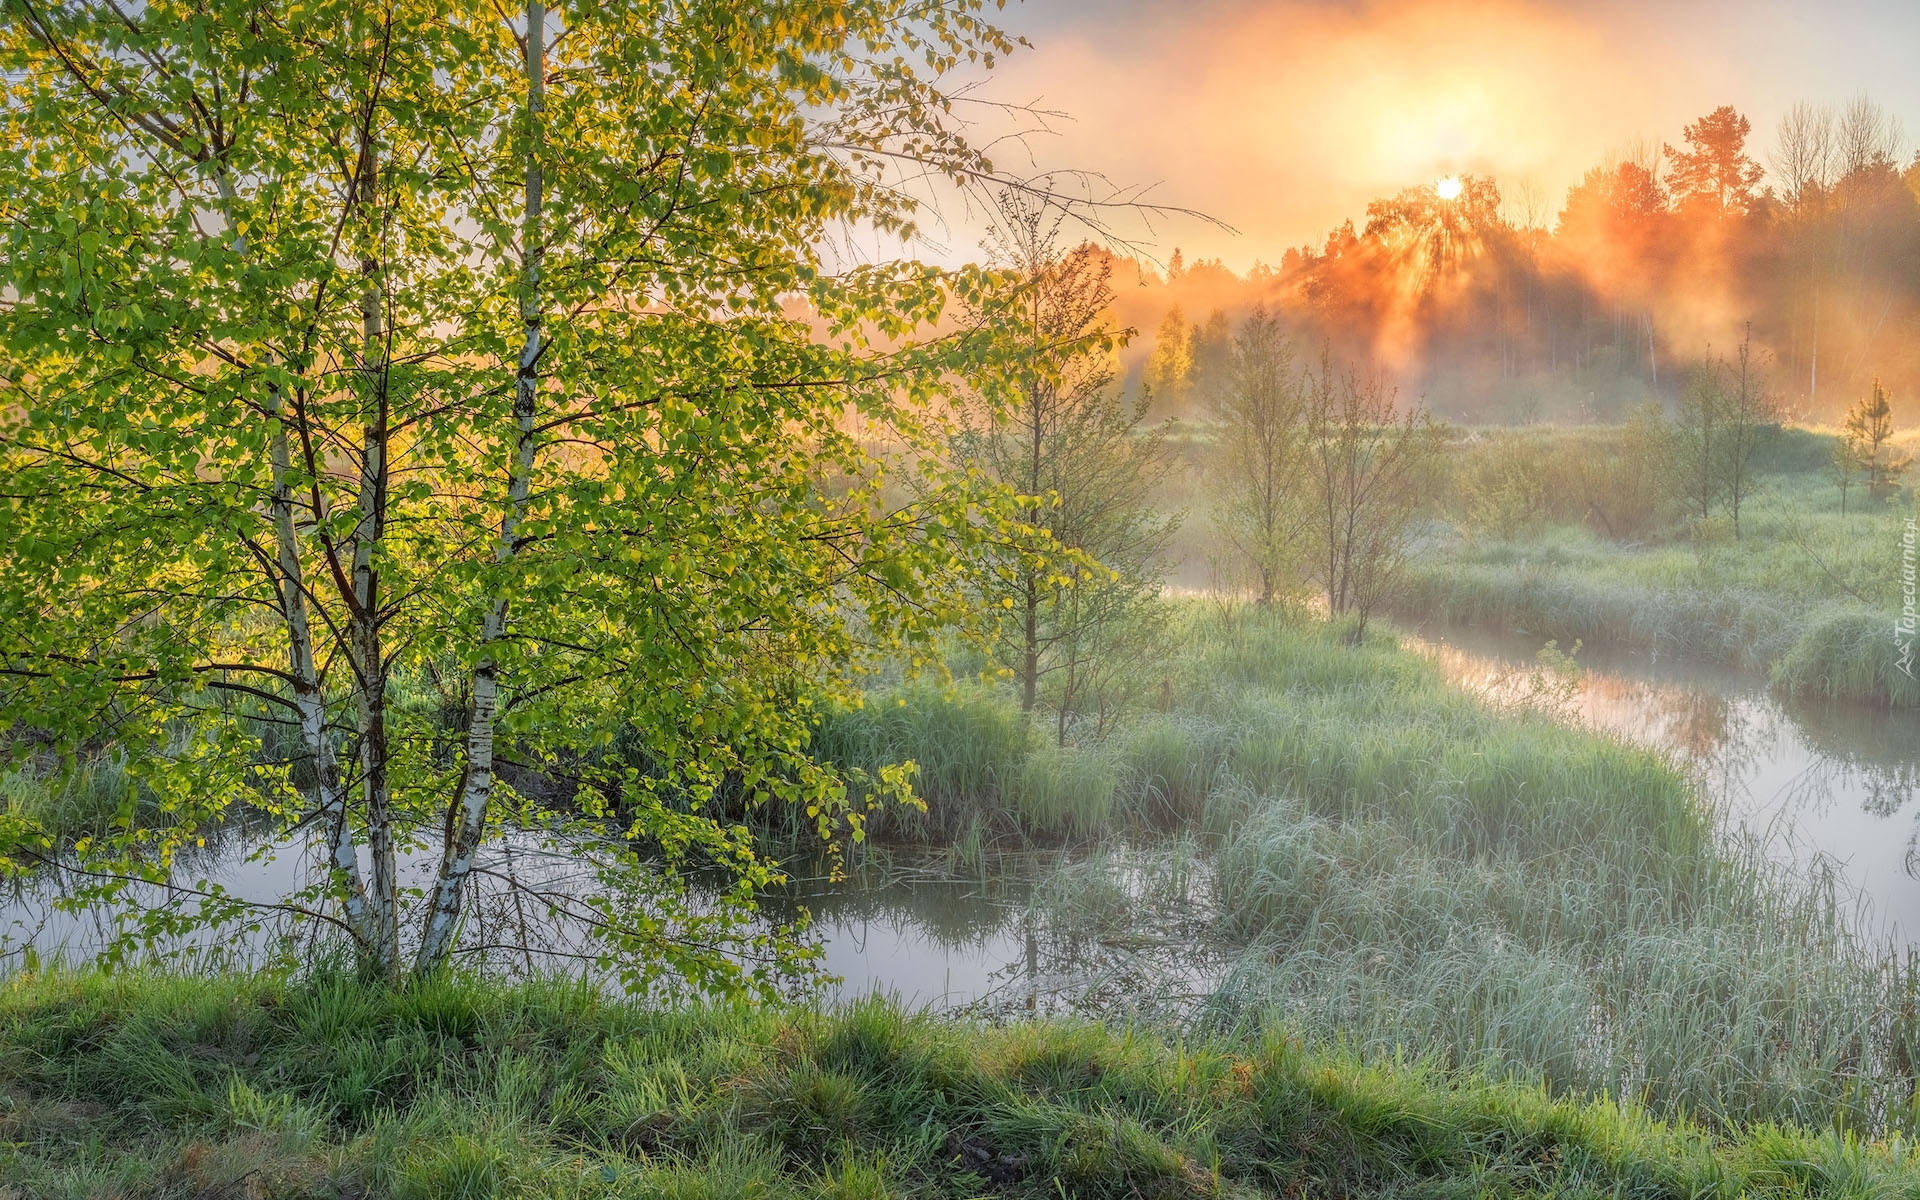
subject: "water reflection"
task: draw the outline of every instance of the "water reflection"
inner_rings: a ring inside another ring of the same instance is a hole
[[[1837,861],[1868,902],[1869,929],[1907,941],[1920,939],[1920,743],[1920,713],[1825,701],[1793,701],[1776,695],[1752,676],[1706,665],[1629,653],[1580,652],[1580,684],[1564,697],[1541,687],[1537,640],[1480,631],[1426,630],[1409,642],[1438,660],[1449,678],[1499,703],[1557,708],[1560,716],[1671,754],[1731,825],[1753,834],[1785,857],[1823,854]]]
[[[1193,845],[1179,840],[1149,847],[1115,845],[1093,853],[1010,856],[963,876],[939,858],[874,855],[849,878],[836,879],[825,862],[801,858],[788,863],[789,883],[763,898],[761,916],[742,931],[742,947],[755,935],[804,921],[805,941],[820,949],[817,977],[788,979],[790,994],[836,1000],[883,992],[909,1007],[960,1010],[987,1017],[1070,1012],[1162,1017],[1209,993],[1226,968],[1225,954],[1202,950],[1214,923],[1196,889]],[[261,843],[259,829],[235,828],[192,858],[180,861],[169,885],[134,884],[122,904],[78,903],[78,876],[55,868],[15,881],[0,908],[0,971],[57,959],[84,962],[115,941],[120,919],[161,910],[188,916],[214,886],[240,899],[271,906],[323,877],[324,849],[304,842]],[[606,886],[587,850],[524,834],[494,842],[476,866],[462,941],[462,956],[505,975],[593,971],[594,950],[577,915],[581,897]],[[217,926],[184,928],[157,941],[149,956],[175,969],[245,969],[291,958],[310,962],[324,941],[324,927],[263,910]],[[401,886],[421,887],[439,861],[439,849],[427,843],[402,856]],[[696,912],[723,882],[694,877],[685,899]],[[623,893],[622,900],[646,908],[652,896]]]

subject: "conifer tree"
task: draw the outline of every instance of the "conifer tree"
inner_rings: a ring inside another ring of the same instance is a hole
[[[1910,464],[1911,458],[1890,446],[1893,431],[1890,395],[1876,376],[1868,394],[1849,409],[1844,426],[1844,442],[1865,478],[1869,499],[1877,501],[1885,498],[1895,490],[1899,478]]]

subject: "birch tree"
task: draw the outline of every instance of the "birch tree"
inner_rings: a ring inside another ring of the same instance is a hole
[[[992,168],[949,123],[941,73],[1009,51],[973,0],[623,2],[512,11],[454,0],[5,4],[0,213],[7,236],[0,336],[0,745],[69,768],[107,747],[125,756],[169,819],[68,846],[15,813],[0,819],[7,868],[76,870],[81,904],[167,883],[167,905],[138,907],[125,934],[132,945],[197,921],[305,920],[335,931],[375,978],[435,972],[458,953],[487,844],[511,832],[562,848],[594,878],[585,890],[527,897],[584,932],[577,951],[632,986],[775,987],[803,956],[790,935],[751,922],[754,893],[776,877],[743,831],[714,815],[719,789],[804,808],[828,839],[862,834],[843,782],[807,757],[813,698],[855,695],[862,662],[922,637],[963,610],[971,551],[1008,513],[996,494],[937,466],[939,390],[1003,355],[991,320],[931,332],[956,299],[989,314],[994,276],[898,263],[831,273],[822,240],[853,225],[911,239],[918,207],[904,177],[983,178]],[[311,839],[329,869],[279,902],[257,905],[177,874],[178,855],[245,810],[269,814],[276,846]],[[685,871],[706,864],[732,881],[696,904]],[[917,477],[911,504],[888,501],[904,463]],[[512,781],[545,780],[539,801]]]

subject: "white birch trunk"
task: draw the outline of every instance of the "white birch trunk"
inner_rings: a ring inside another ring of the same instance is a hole
[[[301,735],[315,778],[314,788],[317,810],[326,827],[329,865],[343,886],[341,901],[346,922],[364,953],[373,940],[366,895],[326,717],[323,694],[318,678],[291,495],[291,458],[283,413],[284,399],[277,384],[269,383],[267,407],[270,420],[271,512],[275,538],[281,604],[289,641],[289,667]],[[235,228],[233,187],[223,168],[216,168],[216,178],[229,230]],[[245,235],[236,233],[232,243],[237,254],[246,254]]]
[[[473,679],[473,708],[469,724],[466,769],[455,807],[449,814],[442,861],[431,895],[415,971],[428,974],[442,967],[452,950],[458,930],[465,885],[484,834],[494,775],[493,756],[498,698],[498,669],[490,647],[505,634],[508,600],[498,596],[485,616]],[[541,217],[544,185],[540,159],[544,95],[543,76],[545,0],[528,0],[526,33],[527,107],[531,125],[522,239],[523,271],[522,315],[526,333],[516,375],[514,410],[517,437],[509,484],[509,499],[495,558],[501,563],[513,558],[529,492],[534,448],[534,423],[538,386],[538,363],[542,342],[542,315],[539,292],[544,251]]]
[[[385,672],[378,608],[378,580],[372,554],[384,531],[388,423],[383,328],[384,282],[371,232],[362,253],[362,369],[367,381],[366,402],[370,407],[364,423],[358,498],[359,514],[353,537],[351,627],[363,796],[372,866],[368,914],[374,937],[371,966],[383,978],[397,978],[399,962],[397,861],[390,798],[385,700]],[[364,220],[376,221],[378,147],[369,128],[363,129],[358,198]]]

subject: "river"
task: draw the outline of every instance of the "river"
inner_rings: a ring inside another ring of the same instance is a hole
[[[951,870],[937,858],[880,854],[852,880],[832,881],[817,861],[794,860],[790,885],[767,899],[767,921],[779,922],[807,910],[829,999],[885,992],[911,1006],[999,1013],[1111,1010],[1150,1002],[1176,1008],[1205,993],[1230,967],[1230,950],[1211,946],[1204,881],[1191,840],[1113,848],[1090,855],[1027,855],[997,861],[990,872]],[[1785,702],[1752,677],[1697,664],[1582,651],[1577,684],[1547,697],[1558,716],[1665,752],[1694,777],[1727,828],[1761,837],[1772,852],[1799,862],[1824,854],[1859,895],[1863,928],[1875,936],[1911,943],[1920,933],[1920,712]],[[578,893],[585,881],[578,860],[536,845],[508,842],[492,847],[466,940],[548,948],[494,954],[496,966],[540,970],[566,964],[567,933],[499,882],[509,878],[557,893]],[[111,922],[102,910],[62,911],[58,880],[36,877],[0,906],[1,960],[84,958],[105,942]],[[1408,636],[1409,644],[1436,659],[1452,680],[1499,703],[1542,703],[1534,677],[1538,641],[1475,632],[1427,630]],[[312,879],[312,851],[305,845],[262,846],[238,829],[175,871],[179,882],[213,882],[248,900],[274,901]],[[190,933],[161,941],[158,957],[180,966],[196,958],[247,966],[285,948],[272,921],[256,929]],[[403,862],[403,882],[422,884],[439,855],[429,844]]]
[[[1643,653],[1606,653],[1582,649],[1577,655],[1577,683],[1566,695],[1549,694],[1546,703],[1566,719],[1669,754],[1691,774],[1727,829],[1753,835],[1777,856],[1804,863],[1817,854],[1830,859],[1860,901],[1863,932],[1907,945],[1920,939],[1920,711],[1783,698],[1754,676],[1691,661],[1653,658]],[[1542,690],[1529,685],[1542,645],[1540,640],[1478,631],[1425,629],[1407,641],[1435,658],[1452,681],[1503,703]]]

